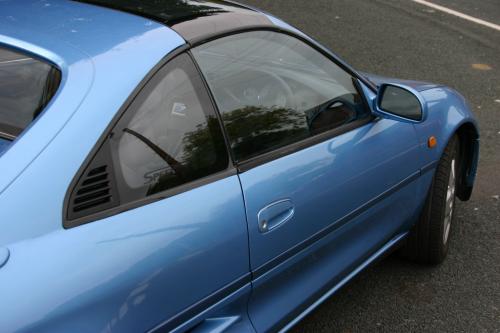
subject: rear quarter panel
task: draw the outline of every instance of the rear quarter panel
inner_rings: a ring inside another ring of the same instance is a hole
[[[173,197],[101,220],[67,230],[60,228],[39,236],[25,239],[9,244],[10,259],[0,270],[0,314],[0,327],[2,332],[144,332],[171,318],[200,300],[249,273],[247,231],[243,201],[237,175],[227,178]],[[31,209],[31,223],[45,222],[61,225],[60,217],[39,216]],[[15,223],[15,209],[7,219]],[[15,206],[17,201],[1,201]]]

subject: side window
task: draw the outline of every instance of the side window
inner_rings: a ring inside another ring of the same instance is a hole
[[[229,161],[220,127],[209,98],[194,66],[189,56],[185,54],[176,58],[165,66],[152,80],[147,88],[138,96],[114,131],[115,135],[112,141],[111,150],[114,158],[116,174],[121,178],[124,192],[133,199],[140,198],[160,192],[226,169]]]
[[[0,47],[0,137],[8,139],[13,139],[19,135],[44,109],[56,92],[60,82],[61,76],[60,71],[52,65],[34,58],[26,54]]]
[[[162,68],[148,83],[135,99],[115,127],[80,180],[71,198],[69,215],[76,218],[141,199],[227,169],[229,163],[229,159],[219,122],[203,83],[190,57],[184,54],[175,58]],[[99,201],[87,193],[97,193],[107,199]]]
[[[368,116],[362,97],[358,92],[350,75],[325,56],[300,40],[287,35],[270,31],[256,31],[226,37],[201,45],[193,50],[193,54],[206,78],[214,96],[223,119],[236,160],[241,161],[292,143],[311,137]]]

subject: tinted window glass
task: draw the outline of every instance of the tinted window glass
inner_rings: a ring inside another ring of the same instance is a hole
[[[259,31],[235,35],[219,39],[200,46],[194,49],[193,53],[205,76],[214,95],[230,139],[235,158],[240,161],[254,156],[316,135],[341,126],[368,115],[360,95],[354,85],[352,77],[329,59],[303,42],[290,36],[269,31]]]
[[[384,111],[403,117],[409,118],[415,120],[421,120],[422,116],[422,111],[420,103],[416,96],[415,96],[410,92],[406,90],[399,87],[393,86],[386,86],[382,94],[380,108]]]
[[[181,55],[170,62],[152,79],[133,103],[114,131],[111,141],[111,148],[120,190],[120,199],[127,201],[142,198],[226,169],[229,161],[219,122],[211,105],[210,100],[189,56]]]
[[[0,136],[9,139],[13,139],[23,131],[41,112],[56,92],[60,81],[60,72],[52,66],[46,63],[31,57],[27,55],[0,47]]]

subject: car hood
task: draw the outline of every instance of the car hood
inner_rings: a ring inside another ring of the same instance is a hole
[[[394,78],[385,77],[373,74],[367,73],[361,73],[363,76],[373,83],[378,87],[384,83],[393,83],[405,85],[410,87],[419,92],[439,87],[442,85],[432,83],[416,81],[412,80],[405,80]]]

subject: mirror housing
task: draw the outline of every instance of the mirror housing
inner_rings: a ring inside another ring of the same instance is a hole
[[[427,109],[426,104],[419,92],[412,88],[404,85],[392,83],[385,83],[380,86],[373,106],[374,114],[381,117],[411,123],[419,123],[425,120],[427,116]]]

